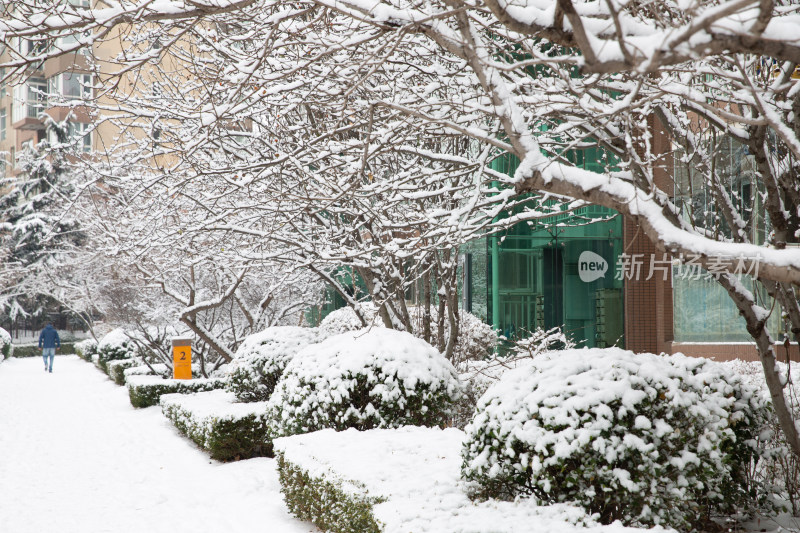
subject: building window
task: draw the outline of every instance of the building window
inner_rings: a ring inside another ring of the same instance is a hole
[[[725,289],[703,269],[695,271],[688,267],[674,267],[673,274],[674,340],[678,342],[752,342],[752,338],[746,329],[746,324]],[[759,245],[763,244],[770,229],[769,220],[765,215],[758,182],[755,178],[755,162],[747,147],[729,136],[707,139],[705,147],[712,156],[716,177],[726,186],[727,192],[747,224],[746,230],[751,241]],[[716,202],[705,183],[705,176],[684,159],[682,151],[677,150],[674,162],[674,199],[685,219],[697,226],[716,231],[730,237],[731,231],[717,207]],[[760,305],[771,308],[772,304],[765,290],[753,281],[750,276],[742,275],[741,282],[753,293]],[[780,338],[780,313],[776,312],[767,320],[767,327],[774,338]]]
[[[46,81],[42,78],[30,78],[27,82],[14,87],[14,95],[13,118],[14,122],[28,118],[38,118],[40,114],[44,112],[45,108],[48,85]]]
[[[80,32],[76,33],[69,33],[61,36],[56,39],[56,48],[60,50],[64,50],[68,48],[71,48],[83,38],[83,42],[86,43],[91,36],[91,32]],[[90,45],[82,44],[77,50],[78,54],[88,55],[90,51]]]
[[[66,144],[73,146],[76,151],[86,153],[92,151],[92,124],[76,122],[69,122],[67,134],[68,138]],[[49,131],[47,139],[51,145],[60,144],[54,132]]]
[[[7,118],[6,109],[0,109],[0,141],[6,140],[7,134]]]
[[[91,98],[92,90],[92,76],[89,74],[82,74],[71,72],[65,72],[48,79],[48,91],[51,98],[55,100],[65,99],[64,100],[86,99]]]
[[[69,125],[69,134],[71,138],[77,142],[76,147],[77,151],[86,153],[92,151],[92,146],[91,139],[92,135],[91,130],[91,125],[86,123],[71,123]]]

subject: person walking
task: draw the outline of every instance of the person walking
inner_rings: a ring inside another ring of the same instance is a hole
[[[45,371],[52,373],[53,362],[56,349],[60,347],[60,339],[57,331],[50,322],[41,332],[39,338],[38,345],[42,350]],[[49,358],[49,366],[48,363],[48,356]]]

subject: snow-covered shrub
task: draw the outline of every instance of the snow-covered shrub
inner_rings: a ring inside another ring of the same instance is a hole
[[[106,362],[106,367],[108,375],[117,385],[124,386],[125,384],[125,370],[140,365],[140,362],[135,359],[119,359]]]
[[[325,428],[344,429],[352,427],[360,430],[408,425],[439,426],[446,424],[454,400],[460,395],[460,385],[454,368],[434,347],[408,333],[382,328],[374,328],[341,334],[307,347],[298,353],[287,366],[269,402],[275,425],[276,436],[299,434]]]
[[[131,376],[152,376],[156,375],[166,379],[170,377],[172,369],[165,364],[161,363],[155,364],[134,366],[124,370],[123,373],[126,379]]]
[[[772,487],[782,500],[787,503],[788,510],[795,516],[800,516],[800,457],[793,453],[776,417],[768,418],[761,432],[766,437],[761,461],[754,465],[752,476],[766,485]],[[724,363],[768,398],[769,394],[765,379],[763,367],[760,362],[748,362],[738,360]],[[800,369],[795,363],[791,368],[791,377],[787,382],[784,392],[789,407],[793,414],[794,421],[800,420]],[[777,366],[780,373],[786,376],[787,366],[779,362]]]
[[[75,351],[78,356],[88,362],[92,362],[92,356],[97,352],[97,348],[98,344],[96,340],[91,338],[88,338],[84,340],[76,343],[74,346]]]
[[[268,428],[266,402],[238,403],[232,393],[222,390],[214,390],[192,394],[165,394],[160,399],[163,414],[185,435],[202,448],[208,451],[214,460],[229,461],[272,455],[272,444],[268,437]]]
[[[462,472],[478,495],[506,499],[528,494],[547,502],[576,502],[608,523],[618,519],[631,525],[666,524],[687,531],[706,518],[711,510],[727,512],[752,502],[744,470],[754,456],[755,441],[769,409],[764,398],[722,365],[705,359],[634,353],[614,348],[551,352],[508,372],[481,397],[474,420],[466,427]]]
[[[452,362],[457,365],[463,361],[474,360],[481,360],[491,356],[494,352],[500,340],[497,333],[494,329],[479,318],[464,310],[459,310],[458,338],[453,351]],[[424,329],[425,311],[424,307],[417,306],[409,308],[415,336],[422,338]],[[431,345],[439,346],[439,335],[437,323],[438,311],[435,305],[429,309],[430,321]],[[449,336],[450,327],[449,320],[444,320],[443,345],[445,344]]]
[[[463,385],[464,393],[457,403],[452,422],[453,426],[463,429],[473,417],[478,401],[488,389],[492,385],[498,381],[506,371],[515,368],[524,362],[553,350],[574,348],[574,344],[563,333],[560,328],[554,328],[550,330],[537,330],[528,337],[516,341],[504,356],[496,354],[479,360],[463,360],[457,366],[459,377]]]
[[[97,364],[104,372],[108,373],[107,366],[108,361],[134,358],[137,354],[138,350],[133,340],[126,334],[125,330],[121,328],[117,328],[106,335],[100,340],[97,346]]]
[[[459,332],[457,341],[453,352],[452,361],[456,363],[468,360],[478,360],[491,356],[494,352],[499,340],[497,333],[492,327],[477,317],[465,311],[460,311]],[[343,307],[332,312],[319,324],[320,339],[363,328],[361,322],[353,309],[349,307]],[[424,328],[424,308],[417,306],[408,308],[411,319],[411,323],[414,335],[422,339]],[[383,322],[378,316],[377,306],[370,302],[364,302],[360,305],[370,328],[384,327]],[[433,305],[430,309],[430,321],[431,345],[438,346],[437,308]],[[445,321],[444,335],[446,343],[450,328],[449,321]]]
[[[475,360],[481,360],[491,356],[494,352],[499,340],[497,331],[493,327],[474,315],[462,309],[459,313],[459,334],[453,354],[453,360],[457,362]]]
[[[268,401],[287,364],[298,351],[319,340],[319,333],[316,329],[290,326],[276,326],[249,336],[244,340],[237,351],[233,361],[228,366],[228,390],[235,394],[239,401],[246,402]]]
[[[314,475],[299,465],[287,460],[282,453],[277,455],[278,470],[282,493],[287,507],[292,514],[302,520],[310,521],[323,531],[334,533],[381,533],[382,529],[373,514],[373,506],[382,501],[363,490],[363,494],[354,494],[343,487],[344,483],[339,480],[328,480],[317,471]]]
[[[347,306],[335,310],[328,314],[320,323],[318,328],[321,340],[322,339],[347,332],[358,330],[364,327],[353,308]],[[370,302],[361,302],[360,308],[367,321],[367,326],[379,327],[383,327],[383,323],[377,316],[378,312],[376,306]]]
[[[0,327],[0,361],[3,361],[4,359],[9,357],[11,348],[12,340],[11,335],[4,329]]]
[[[218,378],[205,378],[186,380],[164,379],[158,376],[139,376],[127,376],[126,381],[131,404],[137,408],[143,408],[158,405],[160,397],[165,394],[178,393],[185,394],[225,388],[225,380]]]

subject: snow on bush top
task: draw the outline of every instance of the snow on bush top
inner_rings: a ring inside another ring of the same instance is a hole
[[[287,367],[270,401],[271,408],[276,410],[277,435],[288,435],[328,428],[343,429],[350,427],[365,429],[377,427],[394,427],[407,424],[438,425],[443,423],[454,399],[460,395],[460,385],[454,367],[432,346],[408,333],[382,328],[373,328],[336,335],[318,344],[309,346],[297,354]]]
[[[682,528],[702,516],[704,504],[736,504],[744,489],[735,475],[742,462],[748,464],[753,451],[752,445],[766,412],[763,398],[722,365],[699,358],[634,353],[614,348],[554,351],[508,372],[480,398],[475,416],[466,429],[463,472],[466,478],[478,483],[477,491],[490,496],[513,497],[520,494],[532,494],[546,501],[577,501],[609,521],[616,519],[639,524],[670,524]]]
[[[216,390],[185,394],[179,393],[162,394],[159,401],[162,409],[174,406],[188,412],[198,419],[210,419],[214,418],[232,420],[238,420],[252,415],[266,413],[266,402],[239,403],[233,394],[221,389]]]
[[[248,402],[268,400],[286,366],[298,351],[320,340],[320,333],[317,329],[291,326],[275,326],[249,336],[244,340],[237,351],[233,361],[228,366],[228,390],[234,393],[240,401]]]
[[[123,328],[117,328],[105,335],[98,343],[97,348],[99,351],[104,349],[126,347],[132,342]]]
[[[92,338],[88,338],[78,342],[74,346],[76,351],[80,353],[84,353],[88,350],[97,350],[98,342]]]
[[[319,324],[319,330],[323,338],[341,334],[346,332],[358,330],[364,327],[354,310],[351,307],[347,306],[335,310],[328,314]],[[368,326],[382,327],[383,323],[379,320],[374,320],[377,316],[377,309],[374,304],[368,302],[359,303],[361,310],[368,322]]]

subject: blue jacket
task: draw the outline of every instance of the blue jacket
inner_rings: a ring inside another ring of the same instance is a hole
[[[60,347],[60,339],[58,333],[52,326],[48,324],[41,332],[39,338],[38,344],[40,348],[49,348]]]

